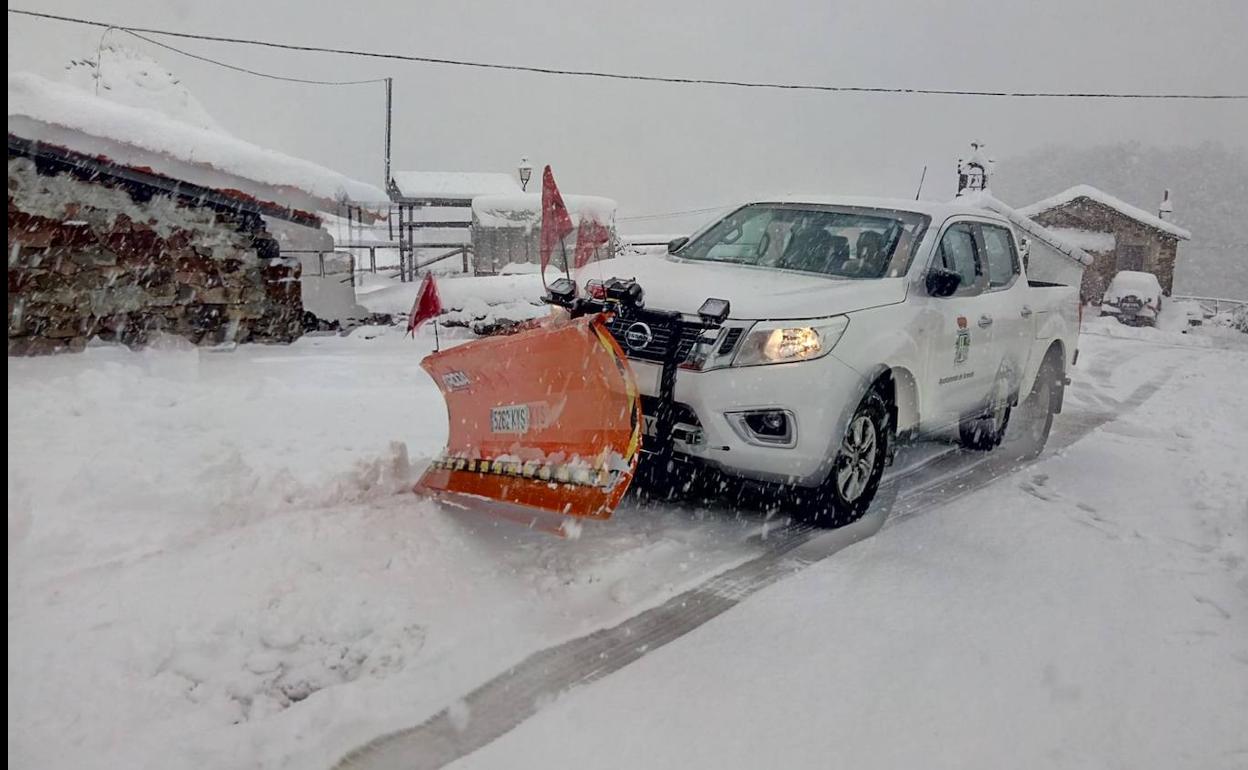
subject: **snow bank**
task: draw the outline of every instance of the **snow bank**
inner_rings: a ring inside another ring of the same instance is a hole
[[[544,291],[539,274],[532,273],[492,276],[448,276],[437,280],[437,288],[444,307],[449,310],[462,309],[478,305],[498,305],[515,303],[540,304]],[[420,286],[419,282],[400,283],[397,279],[383,281],[379,279],[371,282],[368,288],[357,293],[359,302],[371,312],[404,315],[410,312]]]
[[[437,286],[445,311],[440,319],[444,326],[465,327],[477,334],[487,334],[515,323],[548,316],[551,308],[540,299],[544,293],[539,273],[527,270],[519,270],[505,275],[491,276],[447,276],[438,278]],[[410,312],[420,287],[420,282],[402,283],[398,280],[368,275],[364,284],[358,293],[358,301],[371,312],[390,314],[403,319]],[[433,333],[428,327],[420,333],[431,337]]]
[[[1019,209],[1020,213],[1028,217],[1033,217],[1043,212],[1072,202],[1080,198],[1087,198],[1115,210],[1148,226],[1167,233],[1181,240],[1190,240],[1191,236],[1190,232],[1098,189],[1088,185],[1077,185],[1046,199]]]
[[[50,81],[30,73],[15,73],[8,78],[8,112],[11,124],[16,116],[106,139],[267,185],[295,188],[330,204],[343,197],[358,201],[379,201],[387,198],[381,190],[310,162],[256,146],[240,139],[174,118],[156,109],[132,106],[97,97],[74,86]]]

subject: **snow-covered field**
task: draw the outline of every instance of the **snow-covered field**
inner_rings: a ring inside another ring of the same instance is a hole
[[[347,337],[309,337],[287,347],[244,346],[224,353],[170,345],[142,353],[95,347],[80,355],[9,360],[9,758],[16,768],[324,768],[377,735],[416,725],[449,705],[458,724],[477,718],[460,698],[536,651],[622,621],[759,554],[776,524],[751,515],[626,504],[613,519],[568,542],[442,509],[405,491],[446,435],[441,399],[417,364],[432,342],[427,329],[413,342],[395,329],[365,328]],[[1127,340],[1103,321],[1090,324],[1059,431],[1101,426],[1026,468],[889,519],[880,533],[749,597],[740,606],[594,685],[564,694],[518,729],[462,760],[469,767],[816,766],[921,767],[1237,767],[1248,763],[1248,543],[1248,350],[1231,341],[1147,329]],[[1139,404],[1128,398],[1146,383],[1165,383]]]

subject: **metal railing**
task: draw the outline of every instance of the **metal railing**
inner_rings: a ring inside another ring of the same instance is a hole
[[[1224,298],[1202,297],[1182,295],[1172,295],[1170,299],[1174,301],[1190,301],[1198,303],[1210,316],[1215,316],[1224,311],[1234,310],[1238,308],[1248,306],[1248,300]]]

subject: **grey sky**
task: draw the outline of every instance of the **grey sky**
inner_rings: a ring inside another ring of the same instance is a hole
[[[781,0],[700,3],[557,0],[553,2],[250,2],[15,0],[15,7],[156,27],[423,55],[656,74],[837,84],[986,89],[1248,92],[1248,3],[1241,0],[846,0],[822,3]],[[523,153],[536,164],[551,163],[564,190],[615,197],[624,217],[720,204],[763,193],[806,192],[912,195],[923,164],[930,164],[925,198],[951,195],[955,160],[972,138],[984,141],[998,158],[1050,143],[1083,145],[1124,140],[1190,145],[1209,139],[1248,148],[1248,102],[1108,102],[803,93],[587,80],[295,53],[182,40],[178,46],[250,67],[304,77],[353,78],[392,75],[395,79],[394,168],[432,170],[512,170]],[[381,175],[382,87],[325,88],[275,83],[220,69],[133,41],[180,76],[220,122],[240,136],[379,184]],[[57,76],[66,59],[94,54],[100,31],[9,16],[9,68]],[[678,231],[691,223],[661,219],[631,230]]]

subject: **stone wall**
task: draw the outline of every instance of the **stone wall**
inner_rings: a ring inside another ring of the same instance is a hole
[[[284,259],[258,216],[222,213],[207,207],[184,205],[166,196],[150,197],[97,180],[88,182],[66,174],[49,176],[37,173],[34,164],[25,158],[8,159],[8,270],[9,354],[33,354],[82,349],[91,338],[138,346],[156,332],[177,334],[197,343],[293,340],[302,333],[299,262]]]
[[[1084,271],[1081,295],[1085,302],[1099,302],[1114,275],[1121,269],[1127,269],[1128,249],[1135,248],[1142,249],[1142,270],[1156,275],[1163,289],[1167,294],[1171,293],[1178,242],[1176,238],[1146,225],[1111,208],[1086,198],[1079,198],[1071,202],[1040,213],[1032,218],[1045,227],[1068,228],[1115,234],[1115,247],[1113,252],[1087,252],[1094,257],[1095,262]]]

